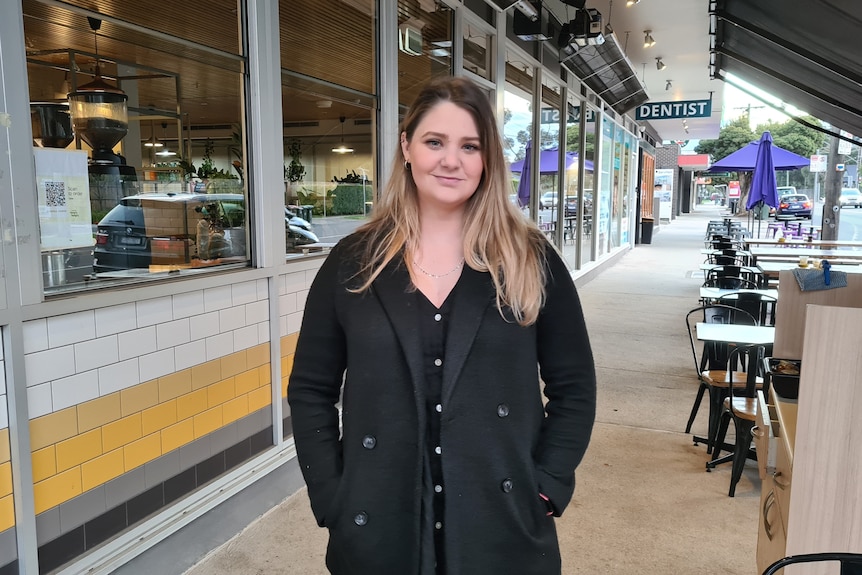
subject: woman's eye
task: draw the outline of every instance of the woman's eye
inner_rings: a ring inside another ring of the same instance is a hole
[[[473,152],[474,151],[479,151],[479,146],[475,144],[465,144],[464,147],[465,150]]]
[[[432,147],[438,147],[442,145],[441,141],[436,139],[431,139],[426,141],[426,144]]]

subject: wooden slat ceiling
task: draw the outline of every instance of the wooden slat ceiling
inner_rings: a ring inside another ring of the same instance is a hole
[[[104,77],[113,78],[117,73],[114,59],[166,71],[179,76],[180,97],[173,79],[151,79],[135,82],[138,106],[176,111],[178,105],[192,125],[225,125],[241,123],[241,89],[243,69],[236,0],[190,0],[170,9],[164,2],[117,0],[22,0],[27,51],[66,50],[94,54],[94,37],[83,10],[92,11],[105,17],[98,32],[98,48]],[[279,0],[282,68],[291,72],[282,76],[284,85],[283,114],[286,123],[338,118],[341,114],[350,119],[370,119],[375,105],[375,35],[374,0]],[[451,39],[451,12],[430,0],[402,0],[399,4],[399,23],[408,21],[422,29],[425,49],[421,57],[399,53],[399,85],[402,103],[409,103],[420,85],[431,76],[449,72],[447,57],[432,57],[430,41]],[[65,75],[62,71],[31,63],[28,69],[32,99],[52,99],[60,94]],[[90,81],[95,58],[81,55],[75,62],[84,73],[75,78],[79,85]],[[68,52],[31,58],[68,68]],[[164,33],[222,52],[223,54],[165,38]],[[331,107],[321,107],[320,100],[331,100]],[[317,84],[302,77],[326,81]],[[328,83],[346,87],[346,91],[335,88]]]

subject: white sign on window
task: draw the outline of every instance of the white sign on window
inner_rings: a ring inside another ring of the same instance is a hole
[[[94,242],[92,229],[87,162],[87,152],[82,150],[69,150],[49,148],[34,148],[38,202],[41,233],[41,251],[93,246]]]

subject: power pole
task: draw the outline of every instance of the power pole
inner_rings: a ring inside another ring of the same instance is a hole
[[[750,102],[745,106],[733,108],[740,110],[745,110],[746,117],[750,130],[753,130],[754,128],[751,124],[751,111],[754,107],[754,109],[761,109],[767,107],[762,105],[760,106],[752,106]]]
[[[843,171],[839,172],[836,167],[840,164],[844,165],[846,161],[846,155],[838,155],[839,141],[837,137],[831,136],[827,170],[825,177],[824,189],[825,195],[822,217],[822,227],[821,238],[827,240],[837,240],[840,220],[840,204],[839,199],[843,176]]]

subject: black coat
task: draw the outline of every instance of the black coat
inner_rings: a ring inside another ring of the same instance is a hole
[[[548,247],[547,301],[536,324],[525,328],[503,319],[495,305],[490,275],[465,267],[455,292],[443,367],[441,432],[442,466],[446,492],[445,515],[446,575],[550,575],[561,571],[555,525],[538,493],[547,494],[558,517],[570,501],[575,485],[574,472],[588,445],[595,414],[595,370],[579,299],[567,268],[555,251]],[[310,288],[287,392],[296,447],[315,518],[331,531],[326,564],[334,575],[419,574],[420,517],[426,423],[421,341],[409,274],[400,259],[390,265],[365,294],[350,293],[346,288],[355,286],[360,239],[355,235],[342,240],[328,256]],[[343,379],[342,415],[343,435],[339,437],[338,410]],[[540,375],[548,401],[543,410]]]

